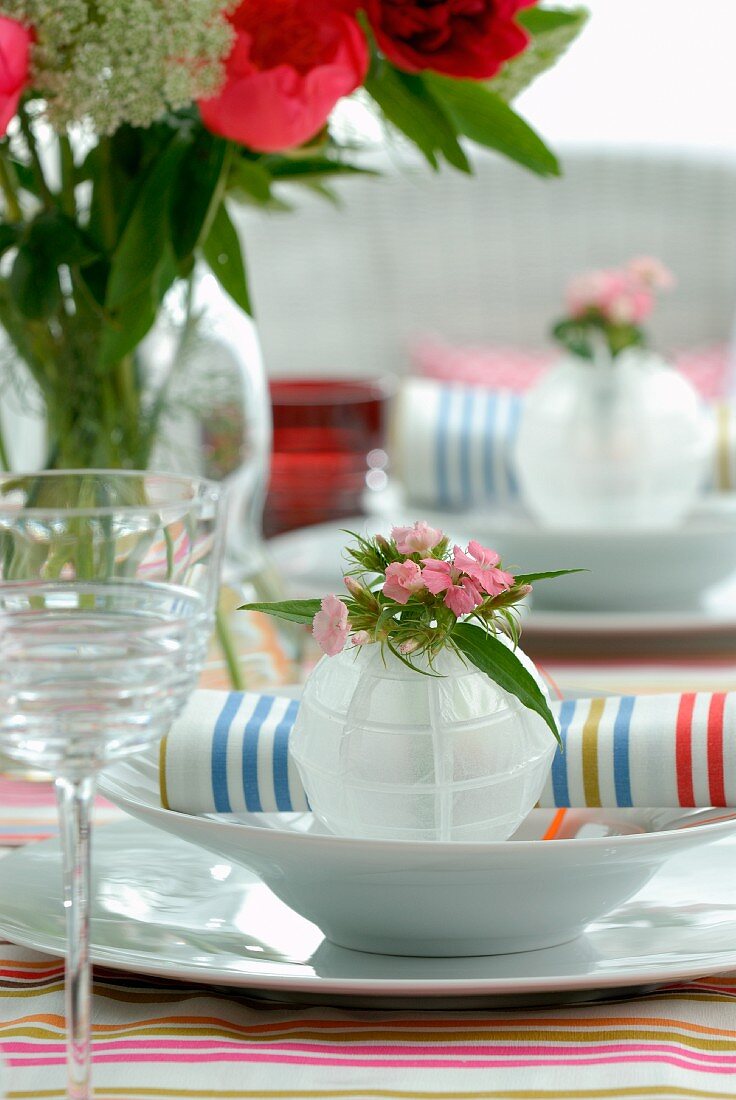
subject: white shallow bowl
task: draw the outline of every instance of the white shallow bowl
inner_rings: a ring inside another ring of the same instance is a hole
[[[523,951],[564,943],[578,936],[586,925],[631,898],[670,857],[735,831],[733,817],[724,818],[723,811],[704,814],[664,810],[569,811],[575,839],[540,841],[554,812],[534,810],[512,841],[491,843],[448,843],[364,840],[326,835],[309,814],[187,816],[160,807],[157,754],[151,749],[148,754],[118,762],[100,779],[100,792],[133,816],[256,872],[283,902],[319,927],[328,940],[343,947],[383,954],[426,956],[467,956]]]
[[[626,529],[576,532],[541,528],[524,519],[481,519],[479,539],[487,538],[510,568],[526,572],[578,567],[590,571],[541,583],[534,588],[533,606],[540,609],[641,611],[646,610],[690,610],[701,606],[704,594],[736,573],[736,512],[703,505],[681,526],[666,531]]]

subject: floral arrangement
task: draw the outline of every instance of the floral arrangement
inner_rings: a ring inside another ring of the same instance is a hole
[[[190,280],[196,262],[209,266],[238,306],[251,310],[245,264],[228,205],[234,199],[283,210],[285,184],[299,184],[326,193],[330,179],[365,170],[353,141],[340,139],[330,120],[339,101],[357,91],[387,129],[402,134],[435,169],[443,162],[468,172],[472,170],[461,138],[489,147],[544,176],[559,172],[554,155],[509,105],[512,98],[560,55],[582,26],[584,11],[541,9],[531,0],[189,0],[1,0],[0,19],[0,323],[41,394],[49,424],[48,466],[146,467],[169,390],[168,374],[149,393],[138,350],[171,287]],[[10,459],[0,439],[0,463]]]
[[[533,582],[578,571],[568,570],[515,575],[503,569],[499,554],[471,539],[466,549],[453,546],[443,532],[422,521],[409,526],[393,527],[390,539],[378,534],[370,539],[350,533],[356,542],[345,549],[352,566],[345,575],[346,596],[329,595],[323,599],[246,604],[242,610],[257,610],[294,622],[311,624],[314,637],[326,656],[336,656],[349,644],[358,648],[377,643],[409,667],[425,674],[435,674],[434,661],[442,650],[449,649],[461,655],[543,717],[556,737],[558,730],[541,689],[514,653],[520,633],[516,607],[531,591]],[[498,639],[499,632],[511,637],[513,649]]]
[[[642,256],[630,260],[623,268],[588,271],[573,278],[567,287],[567,316],[553,327],[553,335],[569,351],[581,358],[593,361],[602,348],[613,358],[628,348],[646,346],[647,340],[643,325],[654,309],[656,292],[671,289],[675,284],[674,276],[658,258]]]

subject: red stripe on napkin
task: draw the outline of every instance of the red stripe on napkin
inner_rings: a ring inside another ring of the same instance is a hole
[[[709,708],[707,734],[707,755],[708,767],[709,795],[712,805],[721,807],[726,805],[725,781],[724,772],[724,716],[726,697],[726,693],[714,693]]]
[[[678,794],[680,805],[684,807],[693,807],[695,803],[692,769],[692,721],[696,697],[695,693],[687,693],[682,695],[678,711],[676,727],[676,767]]]

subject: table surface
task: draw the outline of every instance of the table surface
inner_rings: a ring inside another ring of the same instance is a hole
[[[628,1001],[580,1007],[459,1012],[410,1012],[307,1008],[263,1003],[243,992],[218,990],[96,969],[93,1015],[95,1083],[97,1100],[210,1100],[248,1098],[421,1100],[425,1097],[470,1100],[600,1100],[607,1097],[718,1100],[736,1097],[736,973],[670,986]],[[63,1098],[64,1066],[63,962],[7,943],[0,943],[0,1043],[6,1063],[8,1096],[14,1100]],[[736,652],[665,660],[599,659],[593,650],[587,658],[547,664],[547,671],[563,692],[572,689],[622,691],[736,690]],[[56,834],[53,797],[47,784],[0,780],[0,846],[5,850]],[[268,681],[289,678],[289,667],[272,650],[274,638],[263,638],[260,626],[252,628],[250,671]],[[98,808],[98,825],[121,818],[121,811],[103,804]],[[214,687],[223,675],[215,659],[207,670],[206,683]]]

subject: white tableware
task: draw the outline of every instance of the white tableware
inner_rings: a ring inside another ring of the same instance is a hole
[[[422,675],[376,644],[322,658],[307,678],[289,746],[312,810],[335,835],[413,841],[506,841],[537,802],[549,773],[557,745],[544,719],[455,653],[444,649],[430,663],[419,657]],[[515,653],[546,695],[547,689],[531,661],[518,648]]]
[[[736,881],[732,873],[736,846],[729,840],[688,852],[671,861],[636,897],[612,914],[588,926],[573,943],[544,950],[478,958],[424,958],[390,957],[345,950],[326,941],[319,930],[282,904],[265,885],[237,865],[132,820],[99,828],[96,836],[91,956],[97,964],[167,979],[230,986],[273,999],[382,1008],[436,1009],[517,1006],[624,996],[644,987],[694,978],[736,967]],[[57,890],[61,859],[57,841],[27,846],[3,860],[0,882],[0,934],[20,944],[59,956],[65,951],[63,911]]]
[[[609,531],[566,531],[542,529],[520,515],[475,512],[471,515],[431,513],[424,517],[462,543],[473,537],[499,551],[507,567],[525,572],[539,569],[580,567],[589,571],[535,586],[530,621],[536,625],[538,612],[554,611],[577,613],[634,615],[633,621],[624,625],[645,628],[651,612],[691,613],[698,625],[706,626],[715,619],[729,617],[736,623],[736,591],[723,595],[719,587],[736,573],[736,496],[705,499],[682,525],[669,531],[643,531],[621,526]],[[306,597],[341,591],[344,562],[341,556],[344,541],[343,526],[359,531],[388,531],[392,522],[404,522],[405,513],[396,519],[361,517],[341,525],[327,524],[286,534],[269,542],[270,553],[293,596]]]
[[[692,384],[657,355],[642,348],[629,348],[613,358],[602,348],[592,361],[570,355],[558,363],[524,397],[514,455],[522,499],[539,524],[552,530],[603,531],[674,528],[691,509],[704,483],[714,447],[714,424]]]
[[[630,835],[595,835],[573,840],[520,839],[543,834],[540,822],[549,821],[552,811],[534,811],[517,841],[489,843],[453,843],[363,840],[326,834],[311,814],[263,814],[190,816],[161,808],[156,755],[151,753],[118,762],[103,778],[101,788],[105,796],[134,816],[231,861],[252,868],[282,901],[317,925],[329,940],[346,948],[400,955],[479,955],[539,948],[572,940],[591,921],[626,901],[672,856],[732,832],[735,826],[730,819],[678,828],[684,820],[703,820],[678,811],[606,811],[605,821],[620,824]]]

